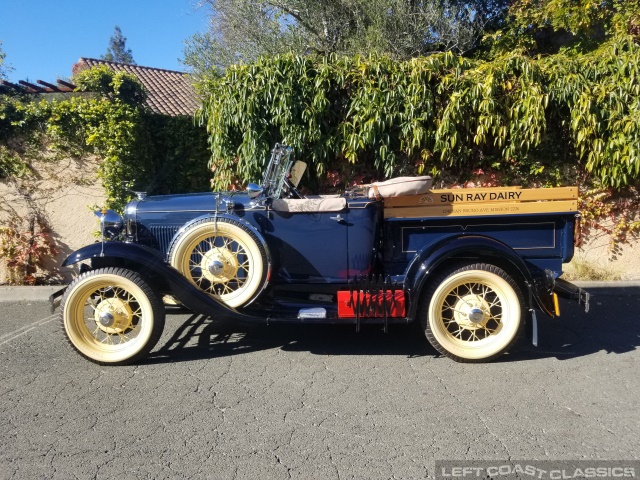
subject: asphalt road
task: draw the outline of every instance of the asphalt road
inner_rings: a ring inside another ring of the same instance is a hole
[[[102,367],[87,362],[66,345],[57,321],[42,302],[0,303],[0,479],[75,478],[350,479],[412,479],[432,477],[435,459],[640,459],[640,410],[638,406],[640,354],[640,291],[632,289],[621,294],[595,290],[589,315],[564,302],[562,319],[541,321],[539,349],[523,341],[515,352],[492,364],[466,365],[438,357],[415,326],[392,327],[388,334],[373,326],[356,335],[354,327],[326,326],[240,326],[212,321],[197,315],[171,314],[162,341],[146,363],[128,367]]]

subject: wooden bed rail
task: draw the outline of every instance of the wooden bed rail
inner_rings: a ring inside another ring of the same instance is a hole
[[[426,194],[384,198],[384,218],[403,218],[502,215],[538,213],[558,213],[577,212],[578,187],[567,187],[524,189],[520,187],[497,187],[493,188],[439,189],[430,190]]]

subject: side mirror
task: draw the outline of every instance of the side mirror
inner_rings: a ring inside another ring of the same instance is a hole
[[[262,194],[263,190],[263,188],[253,183],[249,183],[246,190],[248,195],[252,200]]]
[[[289,181],[293,186],[297,188],[306,169],[307,165],[305,162],[300,161],[296,161],[292,167],[290,171],[290,176]]]

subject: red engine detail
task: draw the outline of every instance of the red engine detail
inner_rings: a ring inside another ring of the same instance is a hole
[[[359,317],[364,318],[369,317],[384,318],[385,314],[385,307],[388,318],[406,317],[405,296],[403,290],[390,290],[385,292],[381,291],[372,293],[349,291],[338,291],[337,295],[338,301],[338,318],[356,318],[356,308],[359,308]]]

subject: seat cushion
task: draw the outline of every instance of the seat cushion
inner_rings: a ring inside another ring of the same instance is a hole
[[[429,176],[421,176],[419,177],[399,177],[381,182],[373,182],[369,187],[368,194],[369,198],[380,198],[393,197],[409,195],[416,195],[425,193],[432,187],[432,178]]]
[[[343,211],[346,207],[346,198],[320,198],[288,199],[277,199],[273,200],[272,206],[275,211],[284,212],[303,212],[307,213],[332,212]]]

